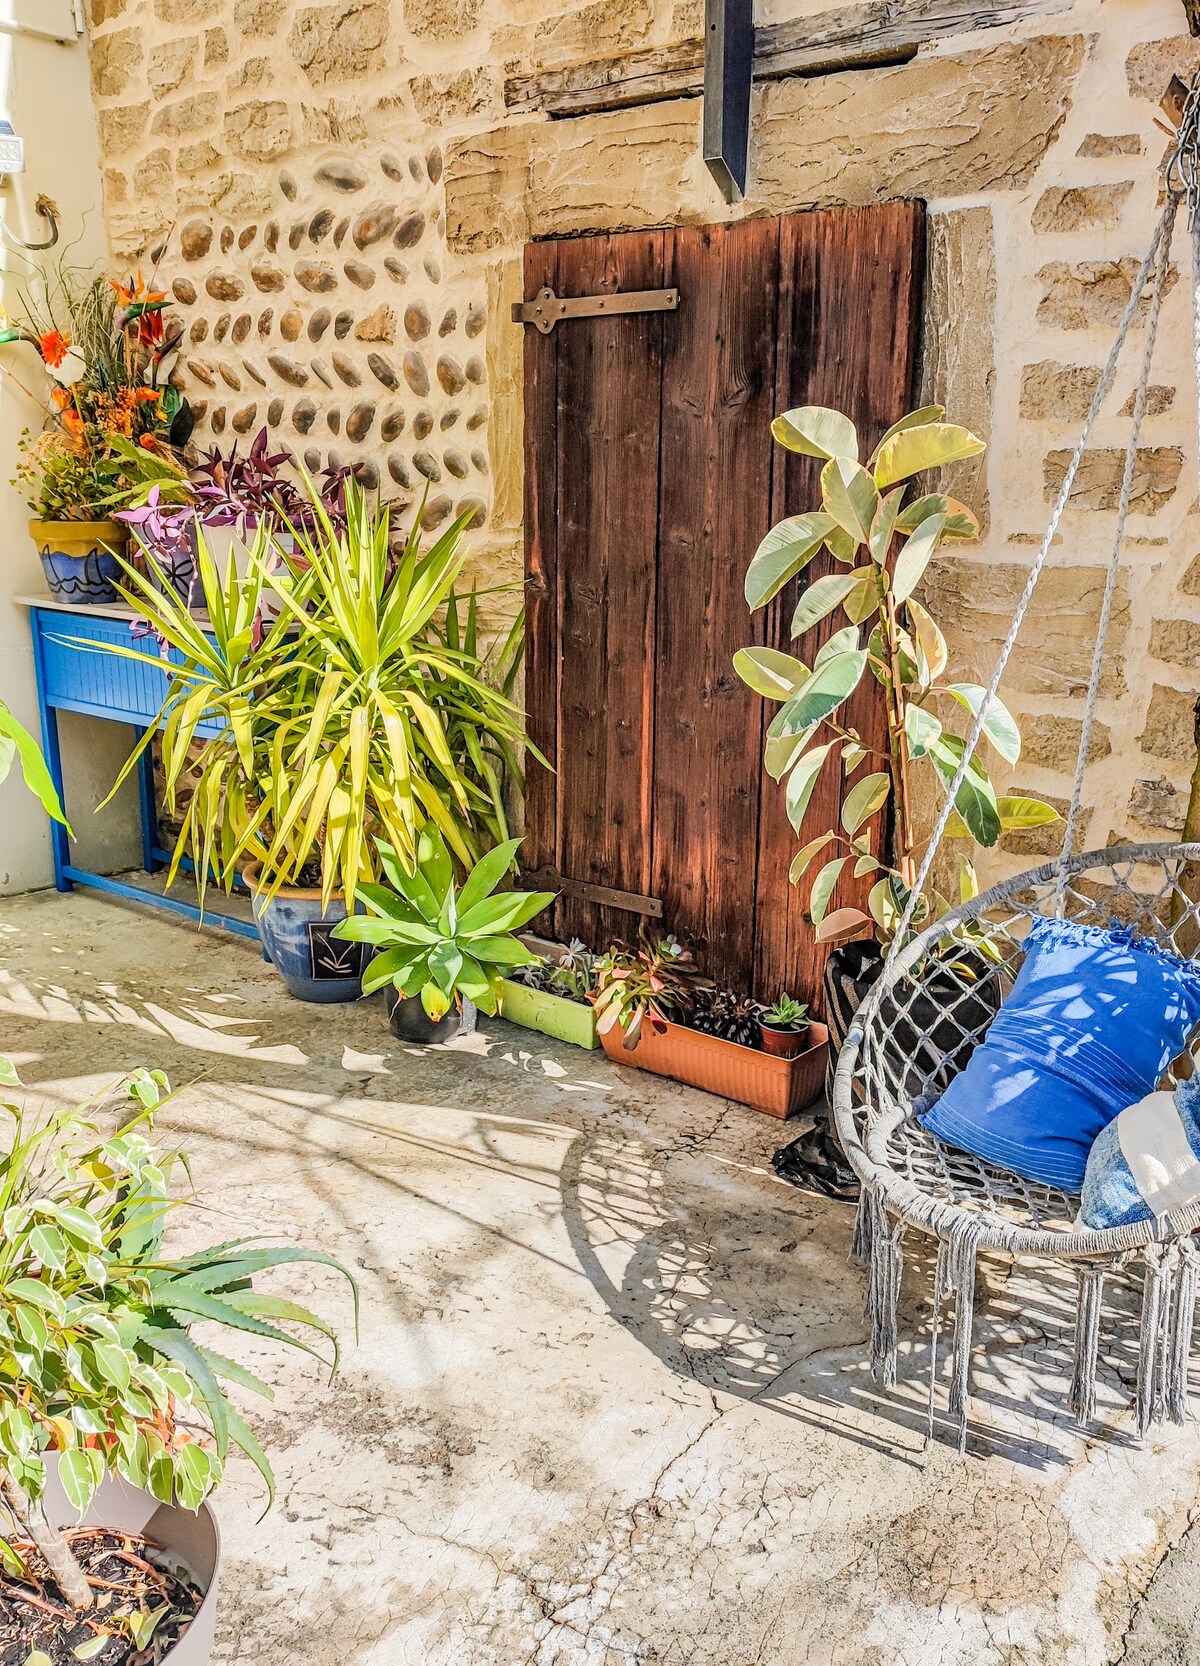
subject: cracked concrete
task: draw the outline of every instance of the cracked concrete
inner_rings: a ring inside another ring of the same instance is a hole
[[[392,1041],[378,1005],[316,1009],[292,1003],[254,948],[81,893],[7,899],[0,907],[2,1037],[34,1094],[65,1102],[137,1063],[163,1066],[180,1089],[163,1121],[190,1146],[205,1208],[179,1216],[180,1241],[266,1232],[322,1245],[353,1265],[364,1286],[364,1327],[331,1388],[301,1355],[282,1361],[253,1343],[243,1355],[279,1384],[275,1403],[252,1413],[275,1460],[280,1496],[268,1516],[249,1466],[235,1461],[218,1501],[227,1552],[217,1662],[323,1666],[1038,1666],[1197,1666],[1200,1428],[1170,1429],[1138,1449],[1127,1417],[1136,1291],[1114,1289],[1105,1324],[1100,1437],[1085,1442],[1063,1410],[1074,1291],[1051,1271],[991,1265],[976,1358],[973,1434],[964,1460],[940,1438],[925,1449],[928,1262],[913,1257],[906,1274],[899,1387],[877,1391],[863,1365],[862,1279],[847,1263],[851,1212],[784,1187],[768,1165],[784,1131],[772,1120],[495,1022],[451,1048],[421,1050]],[[336,1279],[304,1269],[277,1284],[348,1320]]]

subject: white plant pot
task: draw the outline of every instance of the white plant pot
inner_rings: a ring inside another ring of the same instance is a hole
[[[207,1503],[195,1514],[178,1506],[167,1506],[116,1476],[105,1477],[82,1520],[66,1498],[52,1461],[48,1466],[44,1504],[51,1521],[60,1528],[105,1527],[132,1534],[144,1534],[191,1574],[206,1594],[187,1631],[165,1656],[163,1666],[208,1666],[213,1651],[221,1560],[221,1542],[216,1518]]]

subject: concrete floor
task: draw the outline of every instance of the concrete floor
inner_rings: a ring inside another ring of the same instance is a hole
[[[164,1067],[180,1090],[162,1120],[190,1146],[204,1208],[178,1218],[180,1243],[260,1232],[313,1243],[341,1255],[363,1281],[364,1321],[355,1346],[342,1287],[326,1273],[275,1274],[275,1285],[340,1317],[347,1329],[344,1370],[331,1388],[304,1357],[237,1348],[279,1383],[277,1401],[254,1416],[277,1468],[280,1498],[268,1516],[250,1466],[236,1459],[217,1503],[227,1543],[217,1660],[275,1666],[802,1666],[1084,1666],[1123,1659],[1135,1666],[1199,1663],[1200,1554],[1187,1529],[1200,1493],[1200,1426],[1132,1445],[1122,1386],[1132,1372],[1130,1324],[1111,1314],[1102,1399],[1109,1437],[1084,1444],[1062,1412],[1072,1291],[1057,1279],[993,1270],[976,1371],[976,1424],[965,1460],[942,1441],[923,1450],[926,1264],[907,1270],[900,1388],[879,1394],[863,1366],[862,1275],[846,1261],[852,1213],[781,1185],[768,1166],[786,1131],[768,1118],[495,1022],[467,1043],[422,1051],[393,1042],[377,1005],[318,1009],[293,1003],[253,947],[82,893],[9,899],[0,906],[2,1039],[35,1094],[68,1101],[137,1063]]]

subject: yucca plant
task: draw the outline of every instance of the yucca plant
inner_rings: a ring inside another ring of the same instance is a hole
[[[486,767],[491,759],[507,760],[523,738],[519,710],[491,682],[479,651],[449,641],[443,611],[453,596],[466,558],[462,542],[469,516],[460,517],[426,550],[415,527],[398,559],[390,554],[391,514],[347,481],[345,523],[333,521],[311,478],[303,476],[311,518],[282,525],[295,547],[287,548],[262,528],[251,548],[248,577],[218,573],[202,536],[197,562],[208,624],[192,616],[149,553],[146,577],[127,565],[124,593],[176,658],[160,715],[167,806],[183,812],[168,879],[186,854],[193,859],[202,899],[209,874],[228,888],[247,861],[259,864],[261,888],[269,899],[283,887],[319,883],[326,905],[337,893],[351,911],[361,882],[379,879],[378,839],[411,868],[423,826],[436,825],[461,868],[473,865],[503,827]],[[156,656],[124,643],[110,650],[155,665]],[[273,589],[279,618],[263,625],[263,599]],[[149,742],[148,730],[121,771],[119,786]],[[209,739],[197,735],[200,724],[220,726]]]
[[[272,1469],[257,1438],[221,1385],[227,1383],[270,1399],[273,1391],[263,1380],[190,1333],[203,1320],[322,1356],[303,1333],[328,1341],[331,1373],[339,1353],[333,1329],[309,1309],[253,1288],[257,1273],[292,1262],[322,1263],[345,1275],[358,1299],[354,1279],[335,1259],[315,1249],[258,1246],[252,1239],[226,1243],[176,1260],[164,1255],[171,1172],[187,1163],[183,1152],[155,1143],[152,1121],[168,1089],[162,1073],[139,1071],[125,1082],[123,1097],[132,1110],[114,1134],[104,1136],[97,1123],[122,1096],[119,1090],[73,1109],[37,1117],[15,1102],[2,1104],[9,1132],[0,1167],[0,1497],[23,1535],[36,1546],[68,1603],[79,1613],[91,1607],[94,1593],[62,1532],[51,1524],[41,1503],[49,1467],[54,1464],[67,1498],[82,1514],[106,1474],[118,1475],[161,1501],[196,1509],[220,1479],[231,1443],[249,1455],[273,1496]],[[20,1579],[27,1571],[21,1552],[6,1538],[0,1540],[0,1566]],[[0,1058],[0,1085],[20,1087],[13,1065]]]
[[[841,770],[841,821],[807,842],[791,863],[790,878],[796,884],[819,855],[829,852],[811,887],[810,912],[823,939],[854,935],[872,921],[882,937],[892,934],[914,884],[918,835],[914,824],[911,766],[922,761],[947,789],[965,752],[965,741],[946,725],[955,705],[975,717],[986,690],[973,683],[944,681],[949,658],[943,633],[914,593],[932,557],[946,540],[978,537],[978,523],[968,507],[936,492],[904,501],[912,475],[984,452],[985,443],[963,427],[945,422],[942,407],[928,405],[889,427],[864,466],[854,424],[838,411],[817,407],[796,408],[775,419],[771,433],[785,449],[821,460],[821,509],[780,522],[763,540],[747,572],[745,594],[752,611],[764,607],[824,549],[846,570],[818,577],[801,592],[790,625],[795,641],[839,609],[849,622],[831,635],[808,666],[792,655],[765,647],[746,647],[735,656],[735,669],[752,690],[781,706],[769,725],[764,764],[772,778],[786,782],[787,814],[799,834],[818,779],[828,767]],[[987,771],[976,756],[957,794],[949,834],[994,847],[1003,833],[1056,821],[1058,813],[1037,799],[998,797]],[[844,715],[845,704],[868,672],[882,685],[887,709],[888,753],[874,754]],[[983,733],[1001,761],[1012,766],[1020,758],[1020,730],[998,699],[988,709]],[[855,877],[878,875],[869,895],[870,916],[850,907],[828,913],[834,889],[848,863]],[[895,852],[891,862],[863,829],[892,801]],[[974,868],[965,860],[960,881],[965,896],[974,893]],[[946,904],[936,897],[918,899],[917,919]]]

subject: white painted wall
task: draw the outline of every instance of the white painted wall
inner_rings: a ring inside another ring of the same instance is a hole
[[[34,36],[0,34],[0,113],[26,141],[26,174],[12,178],[0,195],[0,225],[34,242],[45,234],[33,206],[38,193],[51,197],[61,210],[65,242],[75,243],[74,260],[87,265],[104,263],[106,255],[96,128],[85,42],[65,47]],[[21,494],[10,485],[21,430],[42,426],[41,403],[49,384],[32,348],[19,345],[0,348],[0,695],[36,734],[37,712],[27,609],[16,606],[13,597],[45,592],[41,568],[26,526],[28,512]],[[127,796],[97,818],[94,808],[105,795],[132,741],[131,730],[65,715],[62,728],[69,792],[67,808],[77,836],[77,853],[86,864],[107,872],[136,863],[136,796]],[[15,775],[0,787],[0,894],[43,886],[53,882],[46,817]],[[0,0],[0,20],[60,26],[74,11],[68,0]],[[14,279],[28,270],[5,242],[0,247],[0,297],[8,303]],[[37,399],[30,399],[5,372],[12,372]]]

